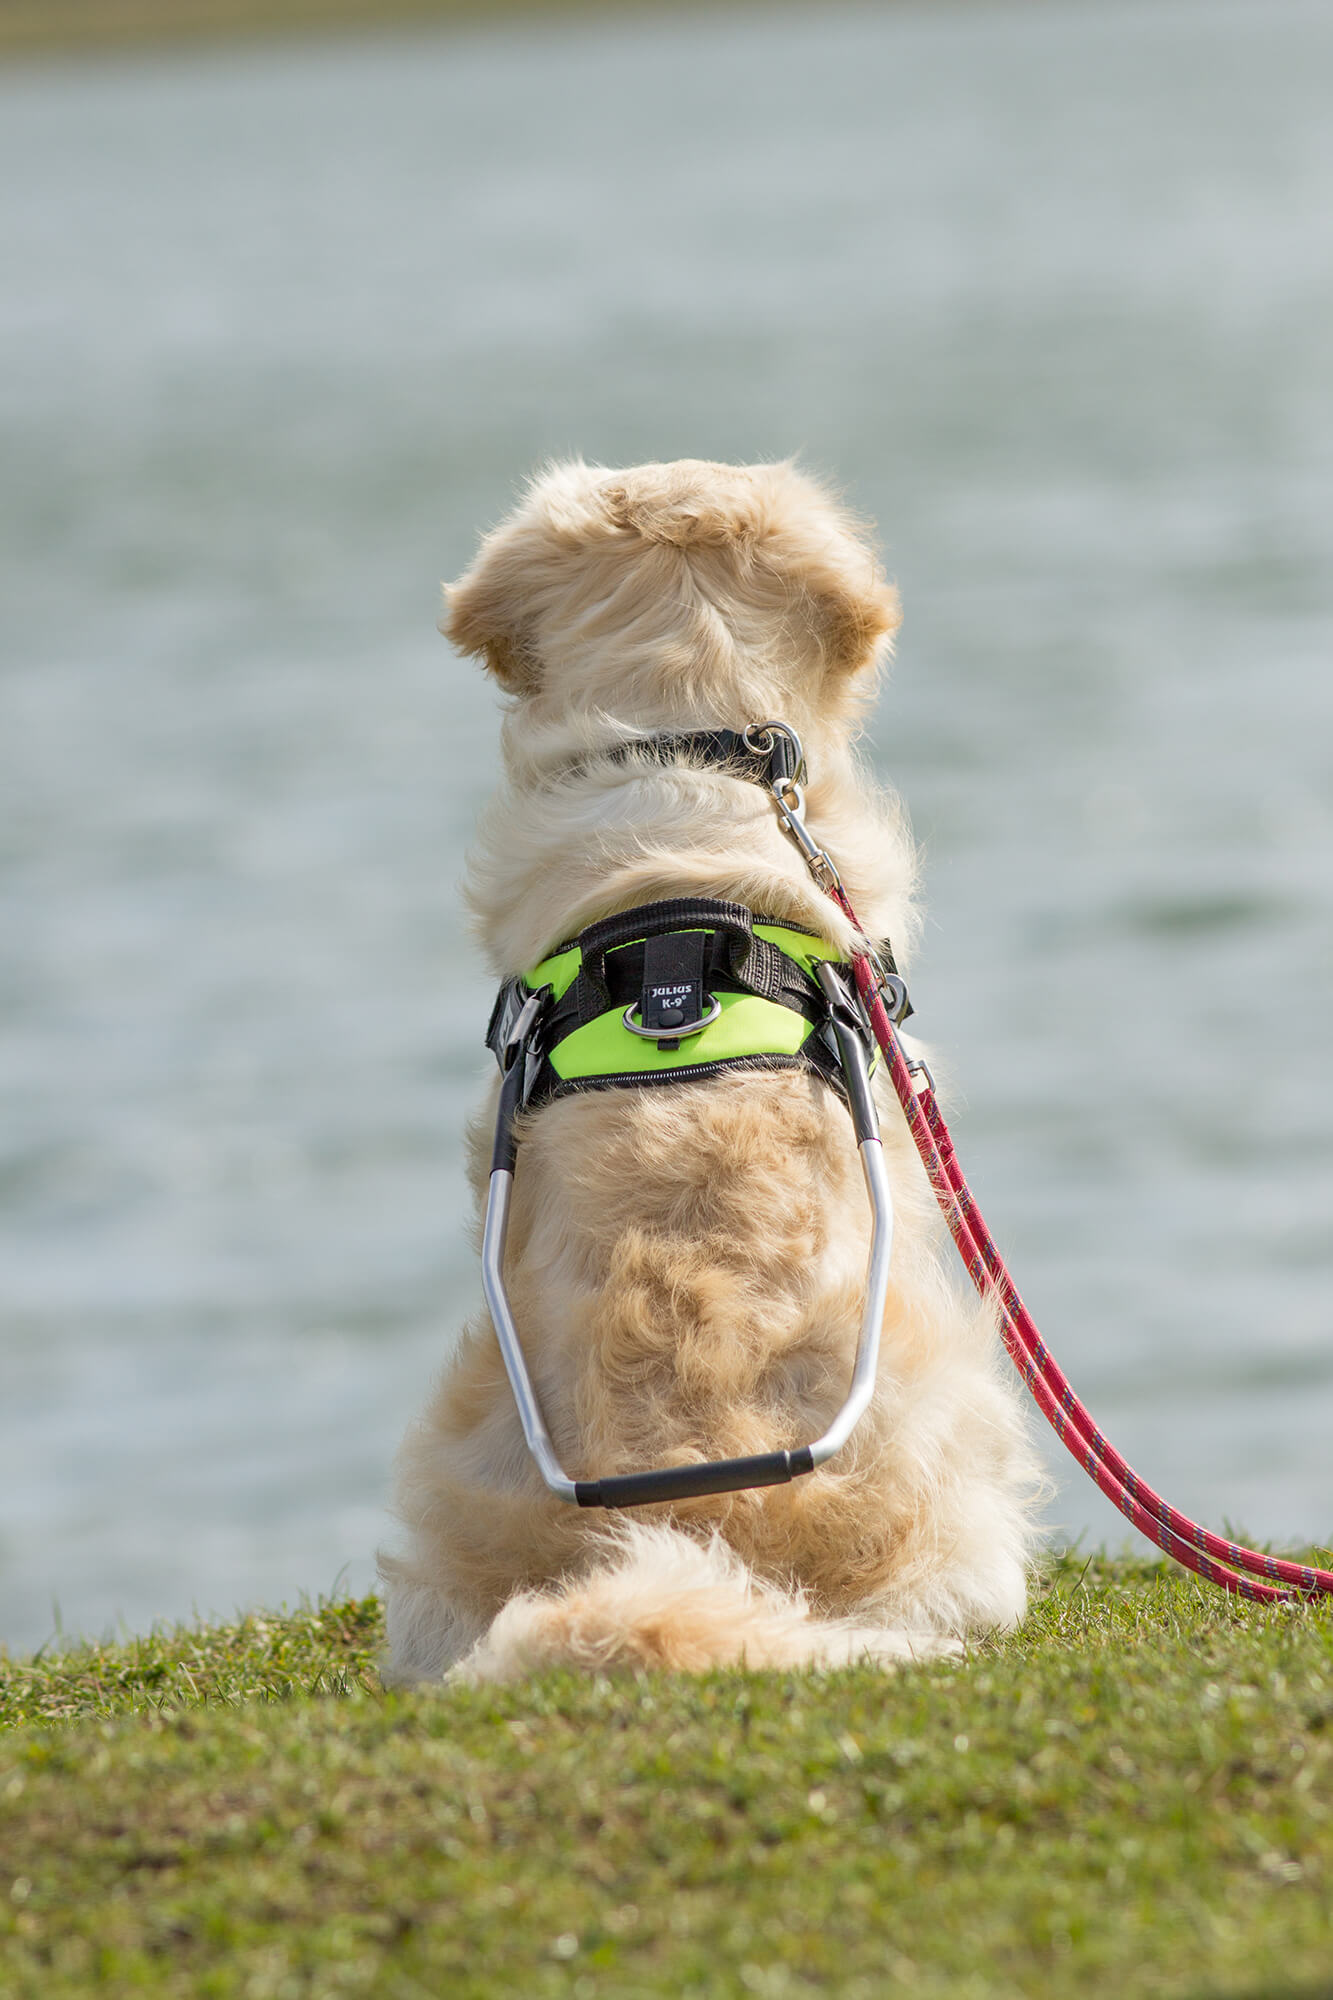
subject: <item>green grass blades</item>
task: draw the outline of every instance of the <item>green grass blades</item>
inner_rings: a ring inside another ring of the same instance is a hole
[[[0,1666],[0,1993],[18,2000],[104,1994],[336,1996],[637,2000],[637,1996],[1052,1996],[1286,1996],[1333,1994],[1333,1620],[1328,1607],[1247,1608],[1152,1564],[1065,1558],[1054,1563],[1024,1631],[979,1649],[965,1663],[912,1670],[593,1680],[555,1676],[509,1689],[382,1694],[373,1664],[381,1641],[374,1599]]]
[[[121,1643],[47,1647],[34,1659],[12,1661],[0,1650],[0,1729],[45,1722],[62,1724],[143,1712],[171,1712],[188,1708],[350,1693],[355,1685],[379,1690],[378,1661],[383,1645],[381,1607],[376,1597],[327,1603],[295,1614],[254,1614],[231,1626],[183,1628]]]

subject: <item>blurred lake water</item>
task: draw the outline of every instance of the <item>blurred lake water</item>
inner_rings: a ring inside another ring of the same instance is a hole
[[[873,726],[874,761],[904,790],[926,849],[930,924],[913,983],[921,1031],[945,1052],[962,1158],[1052,1346],[1117,1443],[1179,1506],[1270,1538],[1333,1537],[1333,560],[1333,13],[1321,3],[1006,4],[752,9],[32,64],[0,73],[0,689],[0,1640],[215,1612],[369,1582],[394,1446],[479,1287],[463,1216],[459,1127],[485,1073],[486,982],[465,938],[456,892],[460,850],[496,772],[495,696],[433,633],[437,591],[540,457],[804,456],[878,520],[907,608],[898,667]],[[1128,1531],[1051,1442],[1057,1529],[1119,1544]]]

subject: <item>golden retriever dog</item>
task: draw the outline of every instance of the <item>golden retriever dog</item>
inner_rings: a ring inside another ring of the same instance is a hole
[[[495,977],[518,975],[598,919],[667,898],[721,898],[850,949],[888,937],[902,966],[917,934],[913,849],[900,807],[869,784],[852,744],[900,615],[864,527],[789,462],[742,467],[685,460],[614,471],[561,462],[539,476],[448,595],[442,630],[461,652],[478,657],[506,693],[503,786],[481,823],[466,894]],[[923,1659],[1022,1618],[1039,1476],[991,1315],[950,1280],[934,1199],[889,1086],[876,1085],[896,1224],[875,1396],[849,1442],[823,1466],[791,1483],[612,1512],[571,1506],[548,1491],[529,1455],[489,1316],[471,1321],[399,1459],[395,1506],[407,1543],[384,1559],[391,1681],[507,1679],[561,1664],[586,1669],[770,1667]],[[816,1073],[737,1070],[660,1089],[606,1087],[558,1097],[523,1114],[505,1272],[515,1323],[556,1452],[571,1476],[593,1478],[798,1447],[821,1434],[847,1393],[865,1292],[869,1213],[848,1106]],[[697,758],[635,755],[644,738],[750,726],[773,717],[797,729],[808,753],[807,824],[838,866],[865,938],[817,887],[761,784]],[[472,1131],[472,1184],[481,1209],[495,1096]]]

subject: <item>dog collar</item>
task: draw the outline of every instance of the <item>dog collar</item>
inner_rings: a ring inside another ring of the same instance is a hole
[[[724,729],[651,735],[616,745],[608,754],[617,762],[627,762],[637,757],[661,766],[688,760],[736,775],[771,789],[777,783],[803,782],[806,770],[804,754],[793,730],[779,732],[763,725],[738,731]]]

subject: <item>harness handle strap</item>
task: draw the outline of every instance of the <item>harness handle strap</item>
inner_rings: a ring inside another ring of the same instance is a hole
[[[704,982],[705,947],[710,935],[701,931],[675,932],[650,936],[644,943],[643,972],[639,1012],[642,1031],[661,1030],[658,1049],[672,1051],[689,1028],[698,1031],[705,1023],[706,1008],[712,1005],[711,995],[706,1002]]]
[[[674,930],[685,928],[721,932],[728,940],[727,952],[730,971],[739,972],[749,957],[754,941],[751,912],[744,906],[719,900],[677,898],[639,907],[598,921],[584,930],[577,939],[582,953],[579,1005],[581,1023],[593,1019],[612,1005],[606,975],[606,960],[608,953],[626,944]]]

